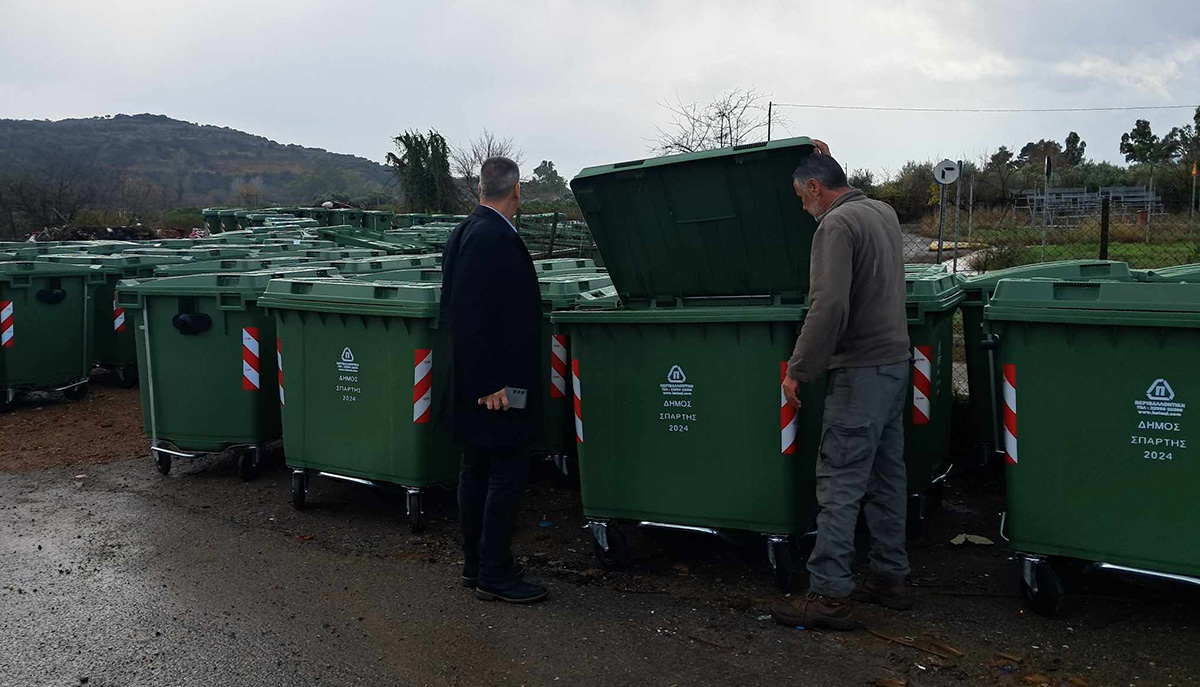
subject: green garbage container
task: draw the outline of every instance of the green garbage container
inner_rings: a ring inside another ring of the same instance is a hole
[[[544,276],[578,274],[593,274],[604,271],[596,267],[594,260],[578,258],[551,258],[534,261],[535,270],[540,278]]]
[[[972,419],[971,442],[976,461],[981,464],[992,462],[999,454],[999,398],[993,396],[992,391],[999,388],[1000,374],[984,346],[983,312],[998,284],[1002,279],[1025,278],[1049,278],[1075,281],[1100,280],[1132,281],[1136,277],[1125,262],[1090,260],[1075,260],[1029,264],[959,280],[964,296],[960,306],[962,318],[969,398],[969,411]]]
[[[750,533],[764,540],[779,582],[786,587],[815,522],[815,465],[825,388],[818,384],[803,389],[805,412],[797,414],[783,401],[780,383],[804,316],[811,242],[816,226],[791,188],[791,171],[814,149],[811,139],[801,138],[584,169],[571,184],[603,257],[624,309],[556,311],[550,315],[558,333],[570,336],[573,401],[583,509],[594,539],[594,553],[604,566],[621,565],[629,555],[619,523],[714,534]]]
[[[222,208],[204,208],[202,211],[203,222],[205,227],[212,235],[222,231],[221,219],[219,213]]]
[[[222,232],[238,231],[240,228],[238,224],[237,213],[245,211],[239,208],[223,209],[218,211],[218,218],[220,221]]]
[[[1187,264],[1170,267],[1135,271],[1137,280],[1156,283],[1200,283],[1200,264]]]
[[[1200,426],[1195,419],[1200,390],[1200,284],[1002,280],[984,310],[987,329],[999,336],[1007,499],[1003,533],[1022,560],[1022,587],[1033,608],[1049,615],[1061,607],[1065,569],[1089,566],[1200,584],[1200,513],[1195,504],[1200,482],[1200,464],[1192,454],[1200,447]]]
[[[420,256],[392,256],[331,261],[330,265],[338,270],[341,275],[347,279],[372,281],[381,279],[386,280],[421,280],[421,271],[435,271],[439,273],[442,262],[442,255],[424,255]]]
[[[170,471],[173,459],[234,450],[238,453],[238,473],[246,480],[257,475],[263,445],[281,438],[276,359],[270,352],[275,340],[275,321],[256,303],[270,280],[297,273],[312,276],[336,276],[335,269],[298,267],[290,271],[285,269],[238,273],[201,274],[144,280],[124,280],[117,285],[117,302],[131,319],[136,338],[143,419],[157,469],[164,475]]]
[[[359,209],[347,208],[343,208],[332,211],[330,220],[332,224],[347,225],[352,227],[361,228],[363,225],[363,211]]]
[[[335,249],[306,249],[294,252],[297,254],[317,260],[335,261],[342,260],[368,258],[377,258],[386,254],[382,251],[367,249],[333,248]]]
[[[11,251],[15,255],[18,260],[26,261],[39,260],[42,256],[66,253],[85,253],[84,247],[80,245],[64,244],[56,244],[52,245],[45,245],[17,248]]]
[[[945,274],[949,272],[944,264],[927,264],[919,263],[913,264],[904,264],[905,274],[926,274],[930,273],[939,274]]]
[[[212,246],[176,249],[166,248],[142,248],[125,251],[126,255],[138,255],[172,257],[182,263],[241,258],[250,257],[255,247],[248,244],[225,246]]]
[[[285,256],[269,258],[247,258],[203,261],[161,265],[154,272],[155,276],[164,277],[231,272],[248,272],[275,269],[289,269],[293,267],[328,267],[331,263],[312,261],[304,257]]]
[[[122,279],[149,278],[162,266],[178,264],[178,259],[170,256],[126,255],[98,256],[75,254],[42,256],[44,261],[92,268],[103,274],[104,282],[97,284],[92,300],[92,346],[90,359],[96,366],[114,371],[123,387],[131,388],[137,384],[138,375],[135,339],[123,308],[119,307],[115,295],[116,286]]]
[[[30,390],[61,390],[70,401],[86,397],[91,366],[91,340],[93,333],[92,302],[96,288],[104,282],[104,273],[90,267],[46,262],[10,261],[0,263],[0,406],[9,406],[20,393]]]
[[[573,309],[582,293],[612,286],[611,279],[606,275],[594,274],[559,274],[539,277],[543,318],[541,340],[543,344],[542,359],[547,361],[548,368],[542,390],[542,408],[544,413],[543,438],[534,451],[553,463],[560,474],[570,480],[578,479],[578,462],[575,446],[574,421],[569,384],[570,339],[565,333],[556,333],[550,317],[552,312]]]
[[[394,213],[390,211],[368,210],[363,212],[362,221],[362,226],[367,229],[380,232],[392,229],[392,220]]]
[[[450,356],[443,331],[438,328],[439,284],[289,278],[271,282],[261,302],[275,317],[282,380],[279,401],[282,408],[285,455],[292,471],[292,501],[298,509],[306,504],[310,476],[343,479],[372,486],[395,486],[406,491],[409,527],[415,531],[422,527],[422,493],[430,486],[456,484],[461,453],[452,445],[450,425]]]
[[[950,274],[934,271],[906,272],[906,310],[913,363],[911,367],[907,409],[905,416],[905,455],[909,501],[907,522],[909,538],[916,539],[925,533],[928,519],[940,504],[944,483],[952,466],[951,449],[954,390],[954,314],[963,297],[958,280]]]
[[[601,288],[581,293],[576,302],[576,308],[588,310],[607,309],[616,309],[619,305],[619,300],[616,288],[615,286],[607,286]]]

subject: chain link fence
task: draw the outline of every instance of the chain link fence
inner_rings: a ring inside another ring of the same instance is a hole
[[[949,203],[939,245],[939,213],[933,213],[919,222],[902,225],[906,264],[944,264],[947,271],[969,276],[1029,264],[1061,260],[1104,259],[1128,262],[1131,268],[1148,269],[1200,262],[1200,217],[1186,209],[1170,209],[1135,188],[1104,194],[1076,189],[1054,189],[1039,196],[1027,196],[1008,207],[959,206]],[[585,222],[557,213],[519,216],[520,230],[535,259],[554,257],[592,258],[601,267],[604,261]],[[958,394],[966,397],[968,389],[961,315],[955,315],[955,387]]]

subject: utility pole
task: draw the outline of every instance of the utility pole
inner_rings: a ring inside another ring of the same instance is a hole
[[[767,136],[767,142],[771,142],[772,127],[773,101],[769,101],[768,106]]]
[[[1047,242],[1049,197],[1049,191],[1052,172],[1052,162],[1051,158],[1048,154],[1045,158],[1045,190],[1043,202],[1042,223],[1042,241],[1041,260],[1043,263],[1046,259]]]
[[[971,177],[968,216],[968,241],[971,240],[973,225],[973,198],[976,178],[974,172]]]

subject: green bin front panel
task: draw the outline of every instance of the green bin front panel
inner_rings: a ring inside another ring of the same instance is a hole
[[[274,320],[252,302],[239,307],[224,304],[221,295],[189,295],[145,294],[140,297],[141,306],[124,310],[135,329],[144,425],[147,436],[168,442],[183,451],[216,452],[236,446],[259,445],[281,437],[276,365]],[[208,316],[212,327],[200,333],[186,333],[174,325],[177,314]]]
[[[804,407],[793,424],[782,402],[780,383],[803,316],[803,308],[781,308],[757,321],[734,308],[694,308],[705,313],[684,315],[694,321],[670,321],[648,313],[640,319],[630,312],[556,313],[554,320],[570,338],[572,384],[579,387],[577,435],[583,508],[587,517],[794,535],[810,531],[815,515],[815,470],[825,383],[805,387]]]
[[[1101,280],[1133,281],[1136,276],[1125,262],[1092,260],[1071,260],[1024,265],[988,273],[959,281],[965,295],[961,305],[965,359],[967,370],[972,443],[977,454],[986,459],[996,453],[995,436],[999,428],[998,411],[998,398],[1001,376],[997,368],[994,378],[990,379],[989,353],[983,346],[985,336],[983,311],[1001,279],[1028,278],[1050,278],[1074,281]]]
[[[433,318],[335,313],[273,308],[278,325],[283,373],[283,419],[285,452],[289,466],[415,487],[456,483],[461,454],[452,444],[449,413],[451,353]],[[425,382],[424,371],[428,371],[430,394],[428,410],[413,389]]]
[[[45,275],[33,274],[5,276],[0,282],[0,394],[6,389],[53,389],[87,379],[91,369],[91,340],[93,332],[92,300],[101,275],[84,273]]]
[[[1126,319],[1110,311],[1085,318],[1055,311],[1032,315],[988,307],[988,327],[1003,338],[999,361],[1005,381],[1004,408],[1007,498],[1006,530],[1013,549],[1024,553],[1067,557],[1195,577],[1200,576],[1200,510],[1195,503],[1200,481],[1200,315],[1188,323],[1172,323],[1169,316],[1154,312]],[[1200,284],[1189,292],[1177,291],[1196,307],[1200,302]]]

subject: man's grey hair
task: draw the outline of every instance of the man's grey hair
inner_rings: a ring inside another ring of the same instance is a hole
[[[480,174],[481,199],[499,200],[505,198],[511,193],[513,188],[519,181],[519,168],[516,162],[509,158],[500,156],[489,158],[482,163]]]
[[[814,179],[827,188],[833,190],[845,188],[849,186],[846,174],[841,165],[832,156],[817,154],[812,154],[802,159],[794,171],[792,177],[803,185],[810,179]]]

